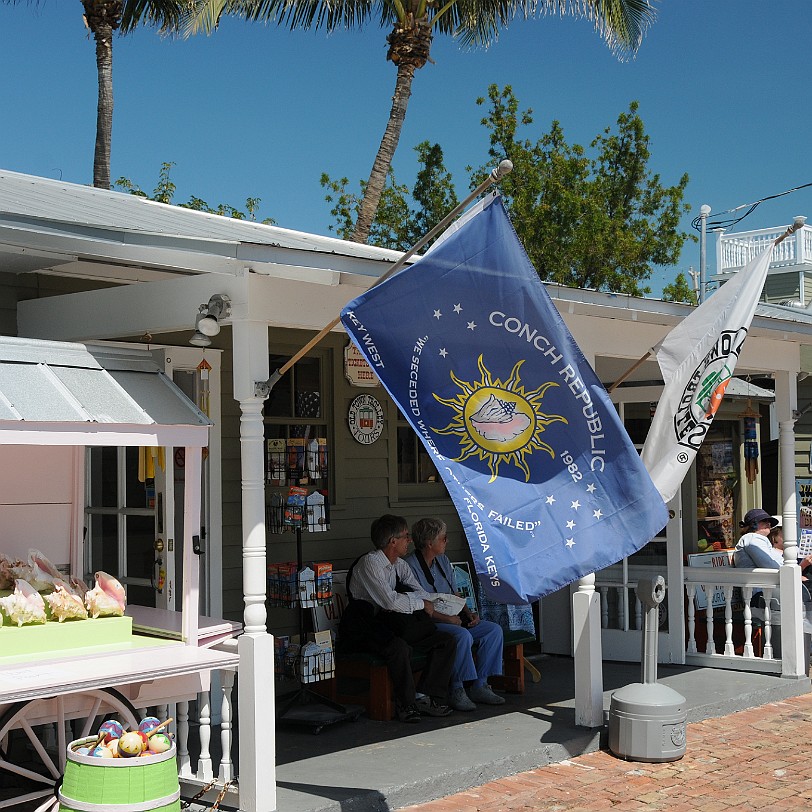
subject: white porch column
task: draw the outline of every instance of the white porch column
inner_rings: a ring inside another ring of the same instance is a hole
[[[266,559],[263,400],[255,396],[255,381],[267,381],[269,364],[268,331],[266,322],[240,320],[233,323],[234,396],[241,408],[240,433],[242,500],[244,630],[238,641],[240,660],[238,675],[240,757],[239,786],[240,809],[246,812],[274,812],[276,808],[274,663],[274,642],[266,627]]]
[[[781,491],[782,519],[784,534],[784,565],[780,568],[779,579],[781,611],[782,676],[786,678],[801,678],[807,675],[803,638],[800,569],[797,563],[797,526],[796,519],[794,414],[797,404],[797,378],[794,372],[776,372],[775,377],[776,404],[779,421],[779,462],[781,473]]]
[[[602,727],[603,721],[602,635],[600,594],[595,589],[596,575],[592,573],[581,578],[572,598],[573,648],[575,688],[575,721],[577,725],[591,728]],[[599,345],[591,341],[581,347],[585,357],[594,370]]]
[[[600,597],[595,589],[595,574],[590,574],[578,580],[578,588],[572,598],[574,670],[575,682],[575,721],[577,725],[593,728],[603,726],[603,695]]]

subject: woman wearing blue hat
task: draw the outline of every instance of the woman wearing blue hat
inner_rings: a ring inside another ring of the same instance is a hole
[[[740,527],[747,532],[742,535],[737,543],[734,552],[733,559],[734,567],[779,569],[783,561],[783,554],[772,545],[769,537],[771,531],[779,522],[762,508],[755,508],[746,513]]]

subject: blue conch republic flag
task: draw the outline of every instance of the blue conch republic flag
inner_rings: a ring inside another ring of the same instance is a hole
[[[349,303],[340,314],[343,324],[429,452],[460,515],[479,579],[487,595],[506,604],[532,601],[637,551],[665,526],[668,513],[604,389],[568,331],[520,243],[499,197],[491,197],[483,207],[413,264]]]
[[[773,248],[772,244],[678,324],[654,349],[665,383],[641,456],[662,498],[668,502],[676,494],[691,465],[721,403],[725,391],[732,377],[766,279]]]

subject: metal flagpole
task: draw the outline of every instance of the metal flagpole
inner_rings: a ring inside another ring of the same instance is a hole
[[[639,368],[652,353],[652,350],[649,351],[639,359],[616,380],[606,391],[610,394],[635,371]],[[773,246],[776,246],[788,237],[804,226],[806,218],[802,216],[796,216],[792,225],[787,228],[785,232],[774,241]],[[704,278],[704,245],[701,253],[700,280]],[[704,285],[701,280],[700,283],[700,305],[704,300]],[[702,218],[706,218],[708,213],[710,213],[710,207],[702,206]],[[705,228],[704,219],[701,232],[704,238]]]
[[[700,259],[698,304],[702,304],[705,301],[707,292],[707,260],[706,256],[707,228],[707,218],[711,211],[711,207],[705,204],[700,207]]]
[[[497,167],[493,169],[486,179],[438,223],[407,251],[381,276],[371,285],[370,289],[381,283],[403,267],[408,260],[432,239],[442,231],[477,197],[512,171],[513,163],[506,159],[501,161]],[[269,396],[271,390],[286,372],[325,337],[341,321],[338,315],[281,367],[274,372],[267,381],[255,381],[255,396],[264,398]]]

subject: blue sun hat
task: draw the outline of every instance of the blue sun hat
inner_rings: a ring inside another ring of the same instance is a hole
[[[777,526],[780,522],[774,517],[761,508],[755,508],[748,511],[745,515],[740,525],[743,529],[757,524],[762,521],[769,521],[771,528]]]

